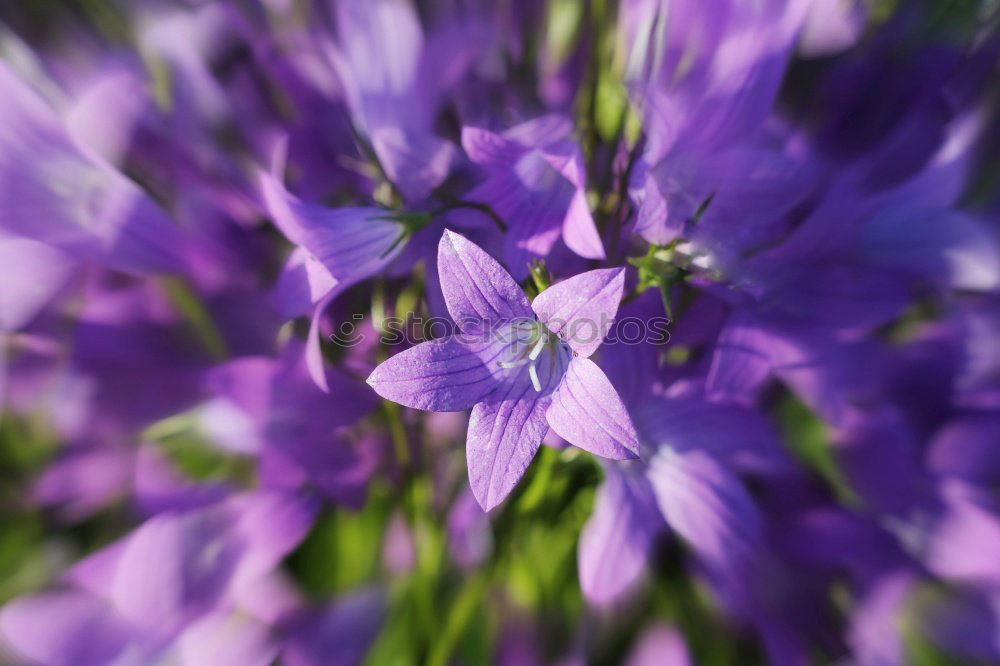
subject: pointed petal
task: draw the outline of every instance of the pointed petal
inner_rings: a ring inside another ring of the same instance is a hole
[[[582,189],[577,189],[573,196],[563,222],[562,237],[568,248],[581,257],[600,260],[606,258],[602,242],[586,199],[586,192]]]
[[[387,218],[389,211],[372,207],[332,209],[304,202],[289,193],[278,176],[284,169],[283,149],[279,146],[273,161],[272,172],[259,174],[261,192],[267,212],[275,224],[291,242],[302,247],[317,259],[337,282],[352,284],[365,279],[384,269],[403,248],[404,226],[398,222]]]
[[[429,134],[409,133],[397,127],[386,126],[371,131],[372,145],[386,174],[408,201],[417,202],[427,197],[431,191],[443,182],[447,176],[455,155],[455,146],[449,142]]]
[[[119,560],[110,591],[115,608],[128,620],[151,630],[172,631],[197,613],[216,605],[225,593],[239,557],[239,545],[231,537],[229,521],[223,512],[214,508],[182,515],[161,514],[146,522],[130,536]]]
[[[322,264],[312,254],[298,246],[290,255],[274,288],[273,297],[277,309],[284,319],[292,319],[306,313],[312,308],[338,283]]]
[[[514,277],[519,280],[526,276],[531,258],[548,256],[557,241],[573,196],[573,187],[558,175],[542,157],[538,150],[523,153],[516,161],[488,169],[487,177],[463,198],[467,200],[487,205],[510,228],[505,235],[504,258]],[[482,216],[466,214],[462,217],[471,217],[474,221]]]
[[[959,211],[921,208],[910,203],[884,209],[866,224],[861,231],[856,255],[865,265],[901,272],[918,279],[930,277],[957,289],[980,290],[994,290],[1000,283],[1000,256],[996,250],[997,238],[990,226],[970,214]]]
[[[15,331],[30,322],[48,303],[66,283],[77,264],[71,255],[43,243],[20,237],[0,233],[0,331]]]
[[[320,325],[322,315],[331,302],[343,291],[344,287],[339,285],[327,294],[315,307],[307,336],[305,351],[305,361],[308,374],[322,391],[329,392],[329,388],[325,370],[322,349]]]
[[[314,523],[319,505],[318,498],[291,492],[263,489],[231,497],[225,507],[232,522],[232,541],[239,545],[239,556],[233,576],[234,588],[244,588],[257,582],[275,570],[286,556],[305,538]]]
[[[577,357],[572,359],[564,377],[553,393],[551,404],[546,413],[546,419],[554,431],[573,445],[600,456],[619,460],[637,458],[639,451],[638,438],[627,411],[607,377],[594,362],[586,358]]]
[[[125,157],[133,136],[152,100],[143,81],[129,71],[123,69],[119,71],[111,71],[98,76],[97,80],[89,84],[67,112],[66,121],[67,128],[73,139],[112,164],[120,165]]]
[[[740,585],[740,580],[748,575],[761,538],[761,519],[756,506],[739,479],[708,455],[698,451],[679,453],[667,447],[662,447],[651,457],[648,474],[660,509],[670,526],[692,547],[713,573],[723,579],[726,583]]]
[[[476,245],[461,235],[445,230],[439,245],[438,258],[438,268],[442,291],[450,314],[462,332],[476,332],[502,322],[533,317],[530,304],[520,287],[496,261]]]
[[[667,245],[681,233],[685,219],[683,216],[670,216],[667,200],[661,192],[655,175],[644,166],[633,175],[630,185],[630,195],[638,208],[634,232],[651,244]]]
[[[529,465],[548,429],[544,414],[548,399],[535,391],[529,381],[510,381],[473,408],[469,423],[466,452],[470,483],[475,497],[484,510],[488,511],[503,501],[517,483]]]
[[[468,344],[452,336],[425,342],[395,355],[376,367],[367,381],[380,396],[408,407],[433,411],[458,411],[470,408],[482,400],[497,388],[498,380],[494,375],[495,361],[504,351],[505,347],[502,341],[495,339],[487,343]]]
[[[176,226],[141,188],[107,163],[82,149],[72,141],[61,120],[36,93],[0,62],[0,116],[5,121],[0,129],[0,226],[15,234],[42,242],[80,257],[93,257],[109,267],[130,273],[179,272],[188,266],[188,252],[194,249],[189,236]]]
[[[566,182],[559,180],[539,189],[531,180],[527,185],[522,180],[526,175],[505,171],[496,174],[470,194],[470,198],[487,203],[509,226],[505,240],[504,257],[514,276],[519,280],[527,276],[531,260],[549,255],[558,240],[573,193],[572,187]]]
[[[657,533],[667,528],[656,506],[652,490],[645,478],[611,466],[605,466],[605,482],[598,490],[592,515],[583,528],[578,549],[578,563],[581,589],[589,601],[601,605],[619,598],[640,576],[645,566],[651,545]]]
[[[758,323],[757,318],[746,312],[738,310],[728,320],[720,333],[708,375],[706,393],[713,399],[745,403],[752,400],[772,371],[772,360],[768,351],[771,347],[770,338]]]
[[[530,305],[540,320],[554,333],[570,345],[577,354],[588,358],[598,348],[613,323],[621,298],[624,285],[625,268],[614,268],[588,271],[551,286],[536,297]]]
[[[576,143],[569,141],[562,141],[547,147],[542,154],[544,159],[573,186],[572,196],[566,209],[562,227],[564,240],[569,248],[579,255],[591,259],[604,259],[606,255],[588,204],[586,194],[586,169],[581,150]]]

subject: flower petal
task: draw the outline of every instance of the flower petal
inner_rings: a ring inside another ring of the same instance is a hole
[[[298,246],[290,255],[274,288],[273,297],[276,307],[283,318],[291,319],[306,313],[311,309],[338,283],[322,264],[311,253]]]
[[[288,666],[324,666],[328,664],[361,664],[384,623],[386,612],[386,599],[378,589],[362,589],[325,607],[297,616],[287,629],[287,637],[281,661]]]
[[[546,419],[554,431],[573,445],[605,458],[622,460],[638,457],[639,441],[627,411],[607,377],[594,362],[586,358],[578,357],[572,359],[564,377],[553,393],[551,404],[546,413]]]
[[[740,581],[748,575],[761,537],[761,519],[756,506],[739,479],[708,455],[698,451],[679,453],[668,447],[662,447],[651,457],[648,474],[661,511],[669,524],[696,552],[712,573],[728,584],[743,585]]]
[[[325,392],[330,392],[324,368],[320,330],[321,317],[328,306],[344,289],[344,285],[339,285],[327,294],[316,306],[313,312],[307,337],[305,349],[305,360],[308,373],[318,387]]]
[[[787,470],[792,466],[792,462],[781,442],[779,435],[763,414],[756,410],[737,405],[709,402],[695,397],[669,398],[658,397],[645,401],[633,410],[634,423],[643,441],[655,446],[669,446],[678,451],[702,450],[729,464],[760,472]]]
[[[14,331],[28,323],[56,294],[66,283],[77,264],[71,255],[43,243],[20,237],[0,234],[0,304],[0,331]]]
[[[530,305],[540,320],[554,333],[570,345],[577,354],[588,358],[598,348],[613,323],[621,298],[624,285],[625,268],[614,268],[588,271],[551,286],[536,297]]]
[[[407,200],[416,202],[423,199],[446,178],[455,155],[455,146],[449,142],[434,136],[417,132],[407,132],[397,127],[385,126],[372,130],[371,137],[372,145],[388,177],[398,188]]]
[[[531,307],[521,288],[496,260],[466,238],[446,229],[439,244],[438,259],[438,269],[441,288],[450,314],[462,332],[475,332],[499,323],[524,318],[533,318]]]
[[[61,120],[44,100],[0,62],[0,116],[4,121],[0,131],[0,226],[12,233],[39,241],[81,257],[93,257],[109,267],[131,273],[180,272],[189,266],[189,252],[196,250],[189,236],[176,226],[142,189],[110,165],[73,142]]]
[[[566,209],[562,227],[564,241],[571,250],[583,257],[593,259],[602,259],[606,257],[586,196],[586,169],[582,153],[578,145],[571,141],[561,141],[547,147],[542,154],[545,161],[569,182],[574,189],[572,196]]]
[[[376,367],[367,380],[374,390],[384,398],[411,408],[433,411],[459,411],[470,408],[497,388],[498,383],[491,360],[500,357],[505,347],[501,340],[495,339],[488,343],[467,344],[452,336],[425,342],[395,355]]]
[[[548,398],[543,394],[536,393],[529,381],[510,381],[473,408],[469,424],[466,451],[470,483],[476,499],[486,512],[502,502],[517,483],[530,463],[548,430],[545,415]]]
[[[506,139],[516,142],[527,147],[540,147],[564,139],[573,132],[573,124],[572,119],[564,115],[558,114],[546,114],[521,123],[505,131],[503,135]]]
[[[183,666],[266,666],[273,663],[279,652],[278,644],[267,625],[245,613],[235,613],[224,611],[217,611],[199,619],[184,630],[177,640],[176,646]]]
[[[127,619],[150,630],[175,630],[193,617],[218,603],[227,590],[240,555],[240,546],[232,538],[228,517],[214,506],[204,510],[182,515],[161,514],[146,522],[130,536],[119,560],[110,591],[115,608]]]
[[[102,601],[78,592],[52,592],[35,596],[19,598],[4,607],[0,613],[0,628],[4,641],[32,663],[63,666],[113,663],[139,634]]]
[[[625,663],[626,666],[692,666],[693,662],[683,635],[678,629],[666,623],[659,622],[654,624],[649,628],[638,638]]]
[[[391,262],[402,249],[403,224],[387,218],[388,211],[372,207],[330,209],[325,207],[304,202],[293,196],[274,174],[261,173],[260,184],[266,209],[274,222],[290,241],[300,246],[317,258],[335,280],[344,283],[354,283],[367,278],[380,271]]]
[[[645,478],[611,466],[605,466],[605,482],[598,490],[592,515],[583,528],[578,549],[578,563],[581,589],[589,601],[603,605],[620,597],[642,573],[654,538],[666,526],[656,506],[652,490]]]
[[[562,236],[567,247],[579,256],[590,259],[602,259],[606,257],[602,242],[588,204],[585,191],[581,188],[576,190],[571,200],[564,219],[562,229]]]
[[[473,162],[482,166],[499,167],[508,167],[523,155],[526,149],[503,136],[482,128],[466,126],[462,128],[462,146],[466,153]]]

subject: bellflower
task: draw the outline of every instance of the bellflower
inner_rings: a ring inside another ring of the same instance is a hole
[[[445,94],[463,75],[481,46],[477,39],[484,37],[482,28],[459,19],[425,35],[414,5],[408,0],[348,0],[336,3],[337,40],[331,56],[358,129],[368,137],[381,166],[390,180],[407,199],[416,201],[425,197],[446,178],[455,154],[455,145],[435,135],[434,124]]]
[[[601,321],[611,322],[620,300],[624,281],[623,268],[588,271],[550,287],[529,303],[521,288],[493,258],[462,236],[446,230],[439,245],[438,270],[447,307],[458,328],[457,334],[423,343],[392,357],[376,368],[367,381],[383,397],[409,407],[433,411],[456,411],[472,408],[467,444],[468,475],[477,500],[486,511],[496,506],[511,492],[550,428],[572,444],[605,458],[624,459],[638,457],[637,436],[620,398],[600,368],[590,358],[602,341]]]
[[[47,102],[4,63],[0,63],[0,116],[4,121],[0,133],[0,230],[37,241],[79,257],[92,258],[114,269],[137,274],[184,271],[190,261],[191,240],[140,187],[72,136],[64,121]]]
[[[328,387],[323,369],[319,337],[321,315],[331,301],[345,289],[378,273],[390,264],[401,252],[409,235],[421,217],[410,217],[372,206],[333,209],[300,200],[289,192],[282,183],[281,174],[284,168],[286,147],[283,143],[276,150],[271,171],[260,174],[261,193],[267,210],[275,224],[297,248],[290,256],[278,284],[277,294],[280,308],[287,316],[296,316],[304,309],[314,306],[306,350],[307,367],[315,383],[325,391]]]
[[[477,127],[463,127],[462,142],[467,155],[485,172],[485,179],[463,198],[467,200],[486,204],[511,228],[504,241],[504,258],[519,279],[523,277],[530,259],[549,255],[560,236],[572,251],[585,258],[604,259],[605,253],[586,199],[585,182],[586,171],[580,149],[569,137],[573,125],[568,118],[552,115],[525,122],[499,134]]]

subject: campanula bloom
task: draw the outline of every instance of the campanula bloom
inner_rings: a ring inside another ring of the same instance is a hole
[[[589,358],[600,345],[604,335],[600,326],[609,326],[619,305],[624,281],[623,268],[588,271],[544,290],[531,304],[519,286],[493,258],[462,236],[447,230],[439,244],[438,269],[447,307],[459,330],[454,335],[429,341],[398,354],[376,368],[367,381],[383,397],[409,407],[433,411],[456,411],[472,408],[467,441],[467,459],[471,484],[479,504],[489,511],[513,490],[550,428],[572,444],[605,458],[624,459],[638,457],[638,440],[623,403],[600,368]]]
[[[576,254],[589,259],[604,259],[605,252],[586,199],[586,170],[580,149],[569,137],[573,124],[566,117],[551,115],[524,122],[499,134],[480,127],[463,127],[462,146],[472,161],[482,169],[486,177],[462,198],[485,204],[510,228],[504,242],[504,259],[518,278],[523,277],[531,259],[548,256],[559,237]],[[472,212],[462,210],[463,218],[474,216]]]
[[[183,272],[189,265],[192,242],[144,190],[71,134],[64,119],[6,64],[0,62],[0,117],[4,120],[0,134],[0,231],[31,239],[82,258],[92,258],[111,268],[135,274]]]

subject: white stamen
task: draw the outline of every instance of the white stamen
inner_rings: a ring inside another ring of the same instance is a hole
[[[545,346],[546,342],[546,336],[542,333],[530,353],[528,358],[532,361],[536,360],[541,353]]]
[[[532,363],[529,366],[529,375],[533,386],[536,392],[541,392],[542,388],[540,382],[537,372],[536,364]]]
[[[502,361],[498,362],[499,367],[504,369],[508,369],[520,367],[530,362],[528,359],[521,358],[517,360],[511,361]]]

